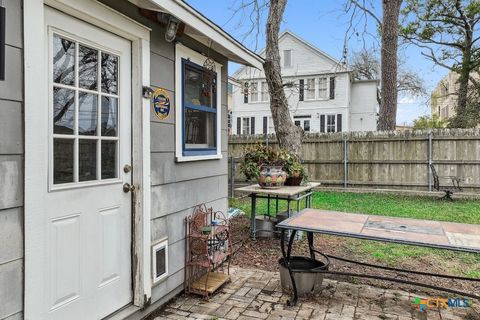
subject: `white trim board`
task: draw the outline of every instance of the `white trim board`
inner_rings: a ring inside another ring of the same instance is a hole
[[[45,298],[45,293],[35,289],[43,287],[35,284],[42,280],[42,275],[35,266],[44,262],[41,245],[46,235],[41,223],[44,213],[44,192],[37,192],[46,188],[48,181],[48,151],[41,148],[48,137],[46,114],[38,105],[47,105],[48,97],[48,81],[39,81],[39,79],[48,79],[46,59],[45,41],[47,34],[44,25],[44,1],[25,1],[23,13],[24,33],[24,48],[25,136],[25,290],[24,309],[25,319],[37,320]],[[149,100],[142,98],[142,86],[150,86],[150,30],[136,22],[108,7],[93,0],[46,0],[45,4],[58,10],[120,36],[132,42],[132,82],[133,162],[134,170],[133,181],[139,191],[139,201],[135,204],[136,212],[133,230],[134,242],[135,265],[132,264],[134,289],[134,305],[143,306],[151,296],[151,287],[150,206],[150,115]]]

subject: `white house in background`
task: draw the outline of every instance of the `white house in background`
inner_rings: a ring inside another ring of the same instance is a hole
[[[283,82],[292,84],[285,89],[293,121],[307,132],[372,131],[376,130],[378,105],[377,100],[378,80],[355,81],[351,71],[340,62],[293,33],[289,31],[284,31],[279,38]],[[269,95],[264,71],[246,66],[238,70],[229,80],[232,87],[231,130],[232,134],[262,134],[274,132],[269,103]]]

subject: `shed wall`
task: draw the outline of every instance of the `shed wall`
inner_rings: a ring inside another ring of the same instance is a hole
[[[0,302],[0,319],[23,319],[23,267],[24,263],[23,226],[24,215],[23,211],[24,197],[23,181],[24,165],[23,74],[23,1],[6,1],[2,3],[6,10],[6,46],[5,50],[6,62],[6,69],[5,80],[0,82]]]
[[[169,275],[152,289],[152,303],[173,291],[183,288],[184,274],[185,234],[184,218],[192,213],[193,207],[201,203],[205,203],[216,210],[227,211],[227,185],[228,181],[227,160],[228,141],[227,136],[227,68],[228,62],[226,58],[210,50],[211,58],[223,65],[221,77],[222,109],[222,125],[221,130],[223,159],[179,163],[175,162],[175,109],[178,103],[174,101],[175,93],[175,43],[169,43],[164,40],[165,29],[158,24],[148,20],[139,14],[139,9],[126,1],[102,0],[104,3],[152,29],[150,43],[151,52],[150,59],[151,70],[150,75],[152,88],[162,87],[169,92],[173,107],[170,112],[170,116],[165,120],[159,120],[151,111],[151,220],[151,238],[152,244],[168,236],[169,250],[168,269]],[[194,50],[207,54],[208,48],[197,42],[185,36],[181,36],[176,39]]]

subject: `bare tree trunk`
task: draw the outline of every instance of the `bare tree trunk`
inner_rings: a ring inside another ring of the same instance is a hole
[[[396,124],[397,102],[397,62],[398,40],[399,32],[398,23],[400,8],[402,0],[382,0],[383,18],[381,32],[382,32],[381,43],[381,82],[382,98],[380,108],[378,126],[378,130],[395,130]]]
[[[287,0],[270,0],[270,5],[266,28],[266,52],[265,56],[264,69],[269,90],[270,100],[270,107],[276,134],[279,144],[283,148],[301,157],[303,130],[294,124],[291,118],[282,80],[279,48],[278,44],[279,28],[281,23]]]
[[[468,94],[470,74],[472,70],[472,51],[473,33],[471,29],[468,24],[465,24],[465,35],[461,70],[460,71],[460,75],[458,81],[459,87],[458,92],[458,96],[457,105],[455,109],[456,115],[450,119],[449,127],[457,128],[465,128],[469,127],[469,120],[471,120],[467,118],[473,116],[468,112],[467,112]]]

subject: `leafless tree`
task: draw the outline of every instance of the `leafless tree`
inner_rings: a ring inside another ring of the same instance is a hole
[[[368,19],[373,19],[381,36],[381,88],[382,92],[381,96],[379,118],[377,128],[380,130],[394,130],[396,125],[397,103],[397,98],[398,94],[397,87],[397,77],[398,67],[397,63],[399,30],[399,20],[400,8],[403,0],[382,0],[382,18],[379,18],[376,14],[373,0],[347,0],[346,7],[346,12],[351,14],[352,19],[358,18],[359,11],[363,14],[363,18]],[[348,29],[354,30],[352,21]]]
[[[266,45],[264,69],[269,89],[270,101],[270,106],[275,130],[280,146],[300,156],[301,154],[303,130],[299,127],[294,125],[290,113],[286,96],[284,90],[284,85],[282,80],[279,47],[278,42],[279,30],[287,0],[270,0],[270,5],[266,28]]]
[[[381,64],[380,59],[373,48],[363,49],[352,54],[349,59],[349,66],[353,71],[354,78],[358,80],[380,80],[381,76]],[[398,65],[397,80],[397,91],[399,95],[407,95],[420,97],[427,94],[423,79],[422,79],[418,73],[409,69],[406,64],[406,60],[399,55],[397,61]],[[381,102],[381,90],[377,98],[379,105]]]
[[[294,125],[291,117],[287,98],[284,89],[286,87],[292,87],[291,83],[284,83],[281,74],[281,67],[279,47],[278,43],[280,24],[282,22],[287,0],[240,0],[234,10],[234,15],[241,15],[248,18],[247,20],[250,25],[248,30],[257,37],[260,33],[264,9],[268,8],[265,31],[266,32],[265,61],[263,65],[268,86],[270,99],[270,106],[272,117],[277,139],[280,146],[300,157],[302,145],[303,129]]]

